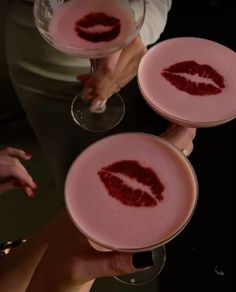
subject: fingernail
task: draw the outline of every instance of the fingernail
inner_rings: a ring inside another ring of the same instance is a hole
[[[32,157],[32,154],[28,152],[24,152],[26,153],[24,154],[30,158]]]
[[[106,100],[98,100],[93,103],[92,104],[91,109],[90,107],[91,112],[100,113],[104,112],[104,111],[106,107]]]
[[[146,252],[141,252],[133,254],[132,259],[132,263],[134,267],[138,269],[139,268],[144,268],[148,267],[153,266],[154,263],[152,255],[152,252],[148,251]]]

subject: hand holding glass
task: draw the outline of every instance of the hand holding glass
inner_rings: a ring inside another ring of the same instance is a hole
[[[190,37],[179,37],[162,41],[153,46],[145,55],[139,64],[138,75],[138,81],[139,87],[145,100],[150,107],[161,116],[174,123],[187,127],[203,128],[216,126],[224,124],[236,118],[236,84],[234,78],[236,71],[236,55],[234,51],[219,43],[207,39]]]
[[[89,0],[69,0],[65,1],[57,0],[35,0],[34,9],[35,22],[38,29],[43,38],[52,46],[58,50],[66,54],[83,58],[88,58],[93,60],[91,70],[92,73],[96,68],[96,59],[106,57],[120,50],[129,44],[138,34],[142,26],[145,15],[145,0]],[[125,106],[123,100],[119,94],[115,93],[108,99],[107,103],[97,108],[91,108],[90,103],[85,97],[81,98],[81,92],[74,99],[71,106],[71,113],[74,121],[84,129],[95,132],[100,132],[109,130],[116,126],[122,119],[125,111]]]
[[[78,156],[72,165],[68,173],[65,186],[65,200],[68,211],[73,222],[88,239],[105,248],[110,250],[133,253],[152,250],[154,265],[148,269],[131,275],[117,276],[120,281],[131,284],[142,284],[151,280],[159,274],[165,262],[165,253],[164,244],[171,240],[182,231],[189,221],[194,211],[197,202],[198,192],[198,187],[196,175],[189,161],[175,146],[163,139],[155,136],[143,133],[125,133],[111,136],[101,140],[90,146]]]

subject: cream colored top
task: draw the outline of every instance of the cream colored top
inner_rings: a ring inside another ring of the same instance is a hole
[[[9,0],[9,6],[6,29],[6,50],[10,72],[10,74],[14,82],[22,84],[22,83],[27,84],[27,78],[23,74],[31,73],[55,80],[68,81],[76,81],[76,76],[83,73],[88,72],[89,64],[89,60],[69,56],[61,53],[46,43],[46,42],[39,34],[35,26],[33,18],[33,6],[28,4],[21,0]],[[171,0],[146,0],[147,9],[145,21],[140,33],[143,40],[146,45],[149,45],[157,41],[164,29],[167,21],[167,16],[171,6]]]

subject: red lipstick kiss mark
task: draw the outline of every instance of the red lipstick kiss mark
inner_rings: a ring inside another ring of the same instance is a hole
[[[161,74],[166,79],[174,86],[178,89],[186,92],[192,95],[197,95],[201,96],[208,95],[216,95],[222,92],[222,89],[225,88],[224,82],[224,78],[214,69],[210,66],[205,64],[201,65],[192,60],[190,61],[186,61],[174,64],[169,67],[164,69]],[[200,77],[206,78],[206,83],[200,82],[198,83],[187,79],[183,76],[179,75],[176,75],[180,73],[186,73],[192,75],[197,75]],[[207,79],[213,81],[216,85],[215,87],[212,83],[207,83]]]
[[[110,196],[115,198],[125,205],[139,207],[149,207],[156,206],[158,202],[163,200],[162,192],[164,191],[164,187],[155,173],[151,168],[143,167],[137,161],[129,160],[122,160],[105,167],[98,171],[98,175],[105,186]],[[140,189],[135,189],[129,186],[120,178],[113,174],[121,174],[142,184],[150,188],[152,195],[145,191]]]
[[[121,26],[120,20],[114,17],[106,15],[107,14],[101,13],[89,13],[81,19],[76,22],[75,29],[77,33],[78,36],[88,41],[96,43],[99,42],[106,41],[110,41],[114,39],[120,34]],[[88,30],[98,25],[101,25],[108,28],[110,29],[106,31],[102,31],[92,32]]]

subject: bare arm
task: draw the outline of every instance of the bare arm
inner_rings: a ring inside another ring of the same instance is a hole
[[[55,229],[57,224],[55,220],[52,220],[49,224],[33,237],[26,242],[15,248],[7,255],[2,257],[0,260],[0,291],[8,291],[21,292],[26,291],[32,276],[46,249],[49,241],[51,237],[51,231]]]

